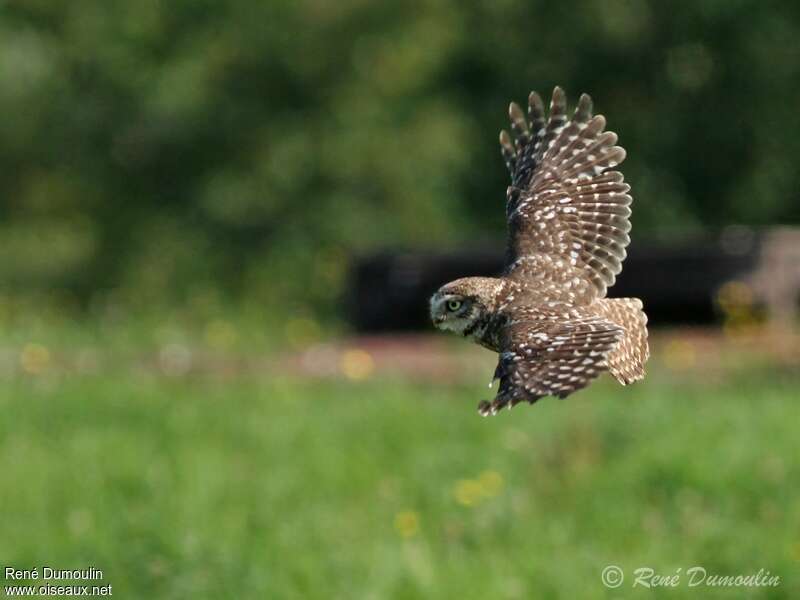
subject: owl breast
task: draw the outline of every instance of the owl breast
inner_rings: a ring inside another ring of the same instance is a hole
[[[495,352],[499,352],[500,344],[500,335],[504,327],[505,319],[503,316],[486,312],[473,324],[469,332],[465,331],[465,336],[470,338],[476,343]]]

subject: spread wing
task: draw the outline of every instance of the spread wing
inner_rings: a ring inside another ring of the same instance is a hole
[[[621,327],[600,318],[588,318],[569,322],[558,322],[542,320],[518,322],[509,326],[505,334],[495,375],[500,381],[497,397],[491,402],[483,401],[478,408],[483,416],[496,413],[506,406],[510,408],[522,401],[534,402],[543,396],[552,395],[563,398],[587,385],[603,371],[607,369],[606,356],[624,333]]]
[[[563,90],[555,87],[547,121],[541,98],[534,92],[530,94],[527,120],[518,104],[512,103],[509,110],[514,139],[504,130],[500,135],[502,152],[513,179],[507,193],[507,216],[509,235],[506,270],[507,276],[543,289],[551,299],[583,304],[604,296],[620,271],[629,241],[631,196],[620,172],[611,170],[625,159],[625,150],[616,144],[617,134],[604,131],[605,118],[600,115],[593,117],[591,97],[583,93],[571,121],[566,118],[566,100]]]

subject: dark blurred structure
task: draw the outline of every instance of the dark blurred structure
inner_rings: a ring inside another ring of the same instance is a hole
[[[717,236],[698,236],[678,242],[654,243],[635,239],[616,283],[609,291],[609,297],[637,297],[643,299],[651,325],[697,324],[718,322],[738,312],[745,318],[769,319],[784,324],[794,319],[800,300],[800,229],[753,230],[745,227],[730,227]],[[354,261],[351,278],[348,315],[355,328],[364,332],[429,328],[427,299],[441,285],[459,277],[474,275],[492,276],[500,273],[503,263],[503,249],[486,247],[453,252],[405,253],[385,252],[364,256]]]

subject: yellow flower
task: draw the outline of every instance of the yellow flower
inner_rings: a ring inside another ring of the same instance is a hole
[[[400,512],[395,515],[394,524],[395,528],[401,537],[407,539],[416,535],[419,530],[419,516],[417,512],[410,510],[406,510]]]
[[[754,300],[753,295],[753,290],[746,283],[739,281],[729,281],[720,287],[717,293],[717,301],[724,312],[729,313],[740,311],[751,306]]]
[[[468,479],[463,479],[456,482],[453,490],[453,494],[457,502],[464,506],[473,506],[481,499],[482,491],[481,485],[478,480]]]
[[[486,470],[481,473],[478,480],[479,480],[483,494],[488,497],[492,497],[498,495],[503,488],[504,482],[502,475],[496,471],[492,470]]]
[[[340,363],[340,368],[343,374],[348,378],[354,380],[363,380],[370,376],[374,370],[374,361],[371,355],[362,349],[352,349],[347,351],[342,355]]]
[[[45,346],[33,343],[29,343],[23,349],[20,355],[20,364],[24,371],[31,374],[38,374],[44,371],[48,366],[50,362],[50,352]]]

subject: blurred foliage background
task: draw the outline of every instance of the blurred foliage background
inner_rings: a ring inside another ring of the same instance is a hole
[[[673,598],[800,598],[800,467],[793,459],[797,446],[800,337],[751,328],[749,288],[729,286],[725,328],[654,331],[647,380],[624,390],[606,377],[564,403],[552,399],[483,421],[474,413],[496,361],[494,354],[445,336],[337,337],[349,257],[377,247],[429,249],[503,243],[506,173],[496,141],[509,101],[562,84],[572,99],[588,91],[629,153],[623,169],[635,195],[633,240],[675,237],[730,225],[800,224],[800,3],[745,0],[548,2],[537,0],[370,2],[363,0],[104,0],[0,0],[0,466],[0,554],[6,567],[100,568],[118,596],[137,598],[583,598],[621,597],[636,567],[650,566],[664,576],[699,564],[720,575],[751,574],[763,568],[783,578],[779,588],[669,590]],[[620,591],[603,588],[599,574],[608,563],[623,566],[629,579]]]
[[[54,3],[42,0],[0,1],[0,241],[0,285],[6,297],[55,301],[59,306],[156,308],[223,298],[265,311],[333,316],[349,253],[378,246],[445,246],[478,239],[500,243],[504,232],[502,204],[507,180],[496,142],[509,99],[525,100],[529,90],[563,85],[574,100],[581,91],[589,91],[628,151],[625,173],[635,192],[635,236],[671,236],[730,223],[800,223],[800,173],[794,163],[800,152],[800,4],[727,0],[668,3],[642,0],[557,2],[506,0],[479,2],[253,1],[159,0]]]

